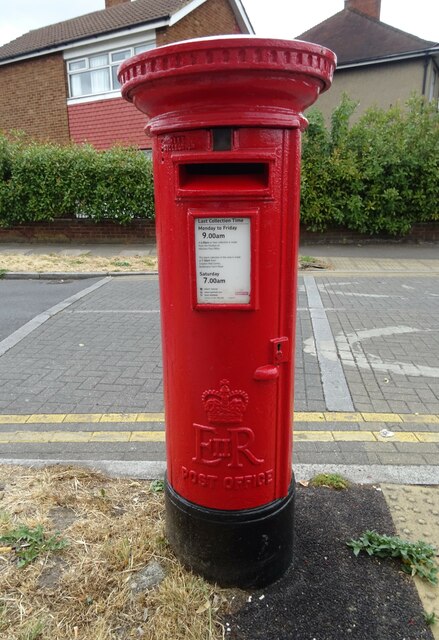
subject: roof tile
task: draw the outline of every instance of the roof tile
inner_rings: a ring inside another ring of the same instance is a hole
[[[90,37],[116,31],[168,17],[188,4],[192,0],[135,0],[91,13],[31,31],[0,47],[0,60],[6,60],[41,51]]]
[[[431,48],[435,43],[427,41],[393,27],[352,9],[345,9],[298,36],[299,39],[317,43],[333,50],[337,55],[339,65],[358,62],[370,59],[385,57],[410,52],[423,50]]]

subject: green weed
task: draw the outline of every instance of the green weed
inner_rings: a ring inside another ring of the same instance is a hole
[[[164,490],[164,481],[159,479],[155,479],[157,480],[152,481],[150,485],[150,490],[155,493],[163,492]]]
[[[323,486],[338,490],[347,489],[349,485],[348,481],[344,477],[339,474],[335,473],[322,473],[316,475],[310,480],[309,485],[313,487],[319,487]]]
[[[131,266],[131,263],[127,261],[123,261],[115,260],[111,263],[115,266],[122,267],[127,267]]]
[[[22,632],[20,636],[20,640],[38,640],[42,635],[44,628],[44,623],[40,620],[29,624],[26,629]]]
[[[10,545],[18,558],[17,567],[23,567],[31,563],[41,554],[62,549],[67,545],[67,541],[59,538],[57,535],[47,538],[41,525],[31,529],[25,525],[22,525],[17,528],[4,535],[0,536],[0,544]]]
[[[436,624],[437,620],[436,621],[436,616],[435,612],[428,613],[425,611],[424,610],[423,615],[425,623],[429,626]]]
[[[358,556],[361,551],[365,552],[370,556],[374,555],[384,559],[388,557],[400,559],[402,563],[402,570],[412,576],[417,575],[433,584],[437,584],[437,575],[438,569],[434,560],[436,549],[422,540],[415,543],[404,540],[396,536],[390,536],[378,534],[377,532],[368,530],[363,533],[358,540],[352,540],[346,544],[352,548],[355,556]]]

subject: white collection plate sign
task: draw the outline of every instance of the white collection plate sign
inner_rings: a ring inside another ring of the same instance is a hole
[[[250,304],[251,244],[251,220],[247,217],[237,218],[195,218],[195,241],[197,300],[199,304]]]

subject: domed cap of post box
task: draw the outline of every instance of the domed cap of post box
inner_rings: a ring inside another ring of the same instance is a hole
[[[226,36],[186,41],[165,46],[138,55],[125,61],[119,69],[118,77],[122,87],[122,95],[152,119],[148,125],[154,134],[166,130],[226,125],[297,127],[303,120],[301,112],[315,102],[319,95],[330,87],[336,64],[336,54],[322,46],[300,41],[275,40],[241,36]]]

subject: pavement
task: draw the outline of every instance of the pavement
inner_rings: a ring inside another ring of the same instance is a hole
[[[303,246],[300,254],[323,258],[329,269],[310,269],[299,273],[295,378],[295,401],[293,462],[297,480],[304,481],[321,471],[339,472],[356,483],[389,483],[382,486],[396,529],[406,535],[439,536],[439,306],[439,246],[381,245],[370,247]],[[57,461],[99,467],[109,474],[153,478],[162,474],[165,468],[164,425],[158,284],[157,274],[113,277],[95,273],[93,281],[85,280],[61,300],[30,318],[0,341],[0,463],[43,465]],[[67,248],[71,251],[111,252],[104,255],[121,255],[121,251],[154,251],[156,247],[139,248],[114,245]],[[70,286],[76,274],[56,274],[48,277],[46,283],[26,281],[26,287],[47,286],[55,279]],[[437,587],[422,595],[425,610],[435,609],[439,616]],[[48,251],[47,247],[1,245],[0,251]],[[0,279],[0,300],[10,301],[12,282]],[[50,246],[50,252],[66,251],[66,246]],[[409,492],[428,490],[428,496]]]

